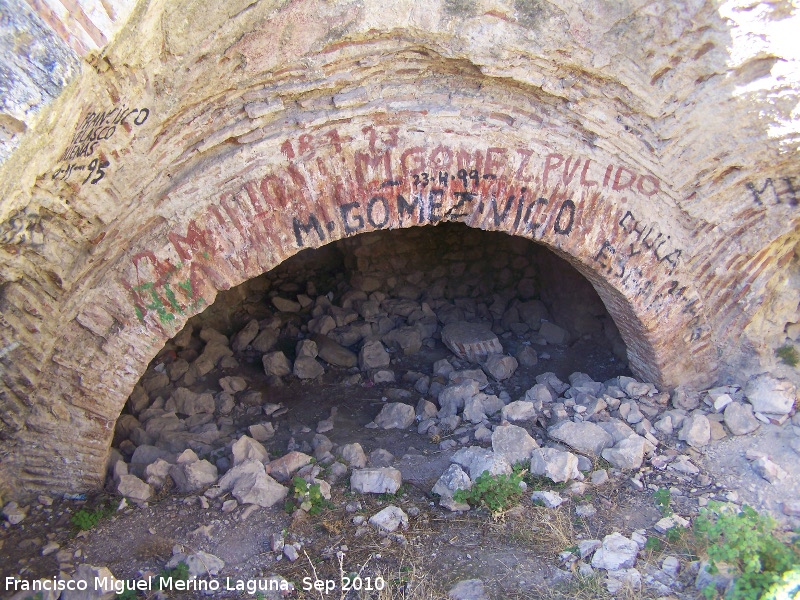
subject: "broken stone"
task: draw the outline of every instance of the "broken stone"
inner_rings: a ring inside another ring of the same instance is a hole
[[[238,353],[243,351],[256,337],[259,331],[259,324],[257,320],[253,319],[241,330],[236,334],[231,342],[231,347],[234,352]]]
[[[303,357],[316,358],[318,354],[317,344],[313,340],[305,339],[299,341],[296,346],[295,353],[296,358]]]
[[[252,460],[256,460],[262,463],[267,462],[269,458],[268,452],[261,443],[247,436],[242,436],[233,444],[231,448],[233,460],[233,465],[236,466],[246,461]]]
[[[493,451],[502,456],[512,465],[521,462],[525,462],[529,461],[535,449],[539,447],[537,443],[529,434],[525,429],[514,425],[497,426],[491,437]]]
[[[231,491],[234,497],[242,504],[253,504],[267,508],[283,500],[288,493],[288,489],[277,482],[266,474],[265,467],[260,461],[250,460],[232,468],[219,480],[219,486],[222,491]]]
[[[563,328],[549,321],[543,321],[539,330],[539,334],[546,340],[548,344],[559,345],[565,344],[569,336],[568,332]]]
[[[315,358],[308,356],[300,356],[295,359],[293,370],[293,374],[301,380],[306,380],[315,379],[322,376],[325,372],[324,368]]]
[[[273,424],[269,422],[265,423],[251,425],[248,429],[252,438],[259,442],[265,442],[275,436],[275,430]]]
[[[134,475],[122,475],[117,486],[117,492],[124,497],[139,502],[147,502],[152,496],[153,490],[151,486]]]
[[[455,462],[469,471],[470,477],[473,481],[483,473],[488,471],[490,475],[507,474],[512,472],[511,465],[503,456],[477,446],[471,446],[459,450],[451,457],[451,461]]]
[[[530,498],[534,502],[541,502],[546,508],[556,508],[561,505],[564,501],[558,493],[549,491],[535,491]]]
[[[265,374],[269,376],[282,377],[288,375],[292,372],[292,367],[290,362],[283,352],[279,351],[276,351],[265,354],[262,358],[262,362]]]
[[[415,421],[415,411],[413,406],[403,403],[389,403],[384,406],[378,415],[374,419],[375,424],[384,429],[405,429],[411,426]]]
[[[644,457],[645,449],[648,443],[645,439],[637,435],[635,435],[621,441],[612,448],[607,448],[601,451],[601,456],[617,469],[629,470],[638,469],[642,464]]]
[[[298,302],[293,301],[283,298],[279,296],[276,296],[271,299],[272,303],[278,311],[283,312],[289,312],[296,313],[300,311],[302,307]]]
[[[364,468],[367,464],[367,458],[362,447],[359,443],[353,443],[342,446],[341,451],[341,457],[348,463],[351,468]]]
[[[17,503],[18,502],[11,501],[4,506],[2,514],[11,525],[16,525],[23,521],[27,514]]]
[[[440,477],[437,481],[432,490],[433,493],[443,497],[448,496],[452,497],[454,492],[461,489],[466,490],[471,489],[472,483],[469,477],[458,464],[451,464],[445,472]]]
[[[390,363],[390,355],[379,340],[366,341],[362,347],[358,357],[360,370],[365,371],[388,366]]]
[[[437,416],[438,409],[435,404],[423,398],[417,404],[415,412],[417,417],[422,420],[433,418]]]
[[[539,448],[532,451],[530,466],[530,471],[532,475],[546,476],[556,483],[565,482],[575,478],[581,477],[578,467],[578,459],[574,454],[556,449],[552,448]]]
[[[467,380],[459,383],[447,386],[438,394],[438,401],[440,409],[438,414],[440,418],[455,415],[464,408],[466,400],[473,397],[479,393],[479,383],[473,380]]]
[[[441,334],[442,342],[458,357],[471,362],[478,363],[482,361],[490,354],[502,354],[503,349],[496,335],[487,327],[481,324],[460,321],[446,324],[443,328]]]
[[[511,377],[517,369],[518,365],[517,359],[511,356],[496,354],[490,354],[482,364],[482,367],[486,373],[498,381],[503,381]]]
[[[594,555],[591,563],[594,568],[598,568],[613,571],[630,568],[635,566],[639,548],[636,542],[624,536],[618,532],[605,536],[600,547]]]
[[[479,394],[471,398],[466,399],[462,415],[464,419],[472,423],[478,424],[486,420],[486,413],[485,411],[482,397],[486,396],[483,394]]]
[[[754,461],[752,464],[753,471],[761,477],[771,483],[781,481],[787,477],[788,473],[782,468],[768,458],[762,456]]]
[[[279,330],[274,328],[265,328],[252,340],[250,344],[253,349],[263,354],[267,353],[274,347],[278,340],[279,336]]]
[[[267,473],[279,482],[285,482],[289,481],[295,472],[301,468],[307,465],[312,461],[312,457],[302,452],[292,451],[285,455],[270,462],[266,467]]]
[[[678,387],[672,393],[671,399],[673,406],[677,409],[682,409],[687,411],[696,409],[700,403],[699,395],[697,393]]]
[[[787,380],[781,380],[771,377],[768,373],[763,373],[749,380],[744,387],[744,393],[748,401],[752,404],[754,411],[764,413],[783,415],[790,413],[795,403],[797,396],[796,386]]]
[[[587,422],[578,423],[571,421],[564,421],[548,429],[548,434],[550,438],[561,442],[581,452],[595,456],[599,456],[603,449],[613,446],[613,437],[601,427],[593,423]]]
[[[171,398],[175,404],[175,409],[177,413],[189,416],[201,413],[213,413],[216,405],[212,394],[208,393],[201,394],[197,394],[186,388],[177,388]]]
[[[755,417],[752,405],[739,402],[731,402],[725,408],[723,415],[725,424],[732,433],[737,436],[749,434],[759,428],[761,424]]]
[[[369,466],[378,468],[391,466],[395,457],[387,450],[380,448],[371,452],[369,456]]]
[[[238,392],[243,391],[247,388],[247,382],[243,377],[231,376],[220,378],[219,380],[219,384],[223,391],[232,395]]]
[[[523,401],[518,401],[512,402],[502,408],[501,413],[502,420],[513,421],[523,421],[534,420],[537,414],[535,408],[534,403],[522,400]]]
[[[331,365],[346,368],[350,368],[358,365],[358,355],[349,350],[326,335],[315,334],[310,337],[317,345],[318,357]]]
[[[383,468],[371,468],[354,470],[351,476],[350,483],[352,490],[357,493],[394,494],[400,487],[402,483],[402,477],[400,471],[391,467]]]
[[[516,355],[517,360],[520,366],[527,368],[533,367],[538,364],[538,358],[537,354],[535,350],[529,346],[524,346]]]
[[[393,505],[389,505],[376,514],[369,518],[369,523],[386,532],[395,532],[398,528],[407,529],[409,524],[407,514],[401,509]]]
[[[709,420],[705,415],[700,414],[696,414],[685,421],[678,438],[695,448],[699,448],[708,444],[711,438],[711,430]]]
[[[190,493],[198,491],[213,484],[217,481],[218,473],[217,467],[206,460],[197,460],[189,462],[181,463],[171,466],[169,473],[175,483],[177,489],[183,493]]]

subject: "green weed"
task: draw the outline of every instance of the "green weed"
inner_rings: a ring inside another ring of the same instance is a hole
[[[728,565],[736,575],[731,599],[755,600],[774,596],[761,596],[769,589],[780,585],[784,575],[800,570],[800,550],[782,541],[773,532],[775,524],[771,517],[757,513],[754,509],[746,505],[738,512],[719,502],[710,502],[707,508],[701,510],[694,527],[696,534],[704,536],[708,542],[709,572],[713,574],[719,571],[718,563]],[[711,585],[703,591],[706,598],[715,598],[716,591]]]
[[[653,496],[656,506],[663,517],[670,517],[673,513],[670,507],[671,498],[669,489],[665,488],[659,488],[657,491],[653,492]]]
[[[321,492],[321,487],[319,483],[310,484],[301,477],[295,476],[292,481],[292,494],[291,498],[287,500],[284,507],[289,513],[298,508],[312,515],[318,515],[325,509],[333,506],[329,501],[325,499]]]
[[[81,531],[87,531],[93,529],[102,519],[107,518],[113,515],[115,511],[114,506],[109,503],[105,503],[100,506],[92,510],[82,509],[78,510],[71,518],[71,524]]]
[[[519,485],[524,477],[523,473],[518,473],[491,475],[488,471],[484,471],[475,481],[471,489],[467,490],[457,490],[453,497],[456,502],[466,503],[476,507],[485,506],[492,514],[497,513],[514,506],[522,495],[522,490]]]

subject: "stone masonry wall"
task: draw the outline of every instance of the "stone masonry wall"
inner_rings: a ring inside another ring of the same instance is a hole
[[[368,231],[455,221],[536,241],[569,262],[594,286],[626,343],[630,368],[640,377],[668,387],[739,380],[777,366],[776,346],[797,333],[797,298],[785,289],[795,283],[799,189],[796,58],[764,45],[747,48],[744,19],[784,25],[795,16],[788,1],[736,10],[735,5],[668,1],[652,3],[479,1],[323,2],[316,0],[208,3],[185,0],[155,0],[138,4],[124,29],[38,117],[0,172],[0,482],[10,496],[43,489],[80,490],[100,484],[116,417],[148,363],[189,318],[213,302],[218,293],[259,275],[302,250]]]

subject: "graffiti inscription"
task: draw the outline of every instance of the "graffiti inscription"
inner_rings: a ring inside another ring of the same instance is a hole
[[[763,205],[771,202],[773,204],[781,204],[785,203],[792,207],[797,206],[800,201],[797,194],[800,194],[800,183],[796,182],[794,177],[786,176],[775,180],[768,178],[760,184],[748,182],[745,185],[752,195],[754,202],[758,205]]]
[[[125,103],[106,111],[89,111],[77,128],[68,146],[57,161],[62,162],[91,156],[102,141],[109,140],[122,128],[130,132],[131,124],[138,127],[144,124],[148,119],[151,111],[147,108],[129,108]]]
[[[42,224],[40,216],[36,213],[23,210],[17,210],[12,213],[7,220],[0,225],[0,244],[16,245],[27,244],[37,246],[44,243],[44,228]]]

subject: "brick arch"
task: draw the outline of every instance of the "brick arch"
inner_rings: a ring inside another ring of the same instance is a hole
[[[224,290],[265,272],[300,250],[366,231],[459,221],[480,229],[503,231],[542,244],[570,262],[594,285],[626,342],[633,371],[663,386],[710,384],[717,376],[718,354],[726,376],[740,357],[735,343],[767,296],[768,283],[791,258],[796,221],[796,160],[762,132],[757,101],[731,100],[738,74],[717,78],[728,34],[713,8],[668,7],[673,16],[593,14],[599,21],[580,23],[584,11],[549,15],[411,14],[407,23],[375,2],[339,4],[304,0],[278,8],[262,2],[237,15],[201,10],[191,3],[147,4],[121,35],[41,119],[36,131],[3,168],[15,178],[1,178],[0,349],[0,483],[15,496],[40,489],[83,490],[101,483],[114,424],[129,393],[163,343]],[[684,61],[662,54],[661,41],[678,32],[679,45],[669,50]],[[726,121],[708,123],[698,107],[726,114]],[[621,53],[636,57],[637,70],[611,59]],[[626,36],[611,25],[625,22]]]

